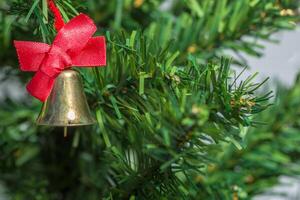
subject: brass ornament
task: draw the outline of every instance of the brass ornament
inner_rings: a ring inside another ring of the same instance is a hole
[[[36,121],[38,125],[55,126],[60,127],[64,127],[64,135],[67,135],[67,127],[72,126],[80,126],[91,125],[97,122],[96,121],[91,113],[84,93],[82,81],[79,73],[73,70],[69,69],[63,71],[56,79],[52,90],[50,95],[47,100],[44,104],[40,113]]]

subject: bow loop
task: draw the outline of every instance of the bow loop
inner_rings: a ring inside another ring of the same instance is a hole
[[[14,41],[14,45],[17,51],[19,61],[21,70],[24,71],[37,71],[39,68],[46,55],[50,48],[50,45],[42,43],[37,42],[19,41]]]
[[[92,20],[87,16],[83,14],[81,14],[69,21],[58,33],[53,43],[54,45],[58,46],[63,50],[69,54],[72,58],[78,55],[80,52],[86,45],[92,36],[96,31],[96,27]]]

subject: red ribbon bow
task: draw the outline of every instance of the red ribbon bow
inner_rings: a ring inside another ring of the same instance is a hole
[[[71,20],[60,29],[52,45],[49,45],[44,43],[21,41],[14,41],[20,64],[21,71],[36,71],[34,76],[27,86],[27,89],[30,94],[43,102],[47,99],[53,87],[55,79],[63,70],[75,66],[85,67],[94,66],[102,66],[106,65],[106,46],[104,36],[94,37],[91,36],[96,32],[96,27],[92,20],[87,15],[81,14]]]

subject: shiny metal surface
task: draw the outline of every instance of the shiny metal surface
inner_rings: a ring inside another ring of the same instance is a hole
[[[71,126],[81,126],[94,124],[96,121],[92,115],[89,108],[84,92],[81,78],[79,73],[73,70],[65,70],[56,78],[54,86],[50,95],[47,100],[44,104],[37,120],[37,125],[58,126],[64,126],[62,127]]]

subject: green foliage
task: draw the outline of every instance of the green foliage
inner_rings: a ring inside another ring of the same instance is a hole
[[[128,198],[132,195],[145,198],[156,199],[162,195],[170,198],[175,193],[188,199],[189,194],[181,194],[182,190],[188,190],[185,185],[186,177],[191,177],[190,172],[199,172],[211,158],[207,153],[214,150],[219,142],[224,140],[233,141],[242,140],[238,130],[241,125],[251,125],[250,115],[266,108],[265,104],[258,102],[261,98],[252,95],[258,85],[250,83],[250,79],[235,87],[230,82],[236,84],[236,80],[230,81],[229,60],[224,59],[219,63],[199,66],[190,62],[185,66],[173,66],[174,55],[169,55],[169,50],[160,48],[139,33],[130,35],[123,34],[112,37],[107,34],[109,60],[106,69],[96,68],[89,70],[82,70],[90,100],[93,104],[92,110],[96,111],[99,127],[92,127],[94,135],[85,135],[84,131],[76,133],[72,138],[79,155],[73,155],[70,159],[74,162],[83,163],[81,168],[72,170],[77,176],[82,173],[89,173],[89,168],[93,169],[91,175],[87,174],[85,178],[93,182],[95,189],[101,186],[104,196],[112,196],[118,198]],[[59,174],[52,174],[47,165],[63,170],[65,164],[57,161],[52,163],[50,154],[50,161],[41,161],[46,149],[55,155],[58,150],[56,145],[49,146],[62,135],[52,135],[40,136],[42,141],[37,141],[36,128],[33,124],[32,113],[21,117],[30,117],[30,125],[31,131],[26,130],[27,134],[17,131],[24,139],[21,143],[28,140],[33,142],[22,148],[13,138],[3,135],[3,141],[14,142],[16,146],[8,145],[10,152],[21,152],[14,157],[12,166],[3,163],[10,176],[9,170],[19,167],[21,172],[25,170],[31,174],[39,174],[33,169],[26,169],[32,167],[32,162],[42,163],[41,169],[47,174],[49,169],[52,177],[47,179],[55,178]],[[78,198],[85,189],[87,183],[83,180],[80,185],[71,187],[64,198],[69,199]],[[71,183],[67,181],[58,186],[51,187],[51,181],[45,183],[53,195],[57,192],[68,188]],[[91,152],[80,153],[87,150],[86,143],[77,138],[85,137],[89,142],[93,141]],[[3,124],[3,133],[9,132],[16,123],[17,118],[10,124]],[[98,167],[106,167],[107,173],[94,174]],[[98,182],[107,182],[108,172],[111,185],[105,186]],[[246,103],[236,104],[232,103],[236,99],[242,99]],[[88,198],[92,200],[94,195],[100,195],[97,190]],[[48,143],[46,147],[38,148],[44,141]],[[152,181],[153,171],[158,173],[156,178]],[[105,155],[100,155],[101,149],[105,149]],[[76,151],[69,147],[64,151]],[[100,165],[100,160],[104,160],[104,166]],[[24,187],[25,183],[20,182],[20,187]],[[21,113],[28,111],[23,107]],[[159,187],[171,187],[166,190]],[[184,177],[177,176],[184,172]],[[146,186],[140,189],[141,184]],[[43,131],[52,131],[48,129]]]
[[[251,129],[247,135],[247,128],[260,125],[253,117],[267,108],[271,92],[260,96],[255,92],[266,82],[254,83],[255,74],[243,81],[239,80],[240,75],[230,69],[231,60],[220,56],[224,49],[260,55],[255,39],[270,39],[271,33],[284,29],[291,29],[298,18],[294,10],[298,7],[296,1],[268,1],[242,0],[227,1],[195,0],[177,1],[166,11],[161,8],[162,0],[142,1],[127,0],[101,1],[57,0],[56,2],[66,22],[80,11],[88,12],[103,29],[98,34],[106,34],[107,43],[108,65],[104,68],[78,69],[82,75],[89,103],[97,119],[98,125],[71,129],[68,139],[63,138],[61,129],[34,126],[34,121],[40,107],[39,102],[27,100],[20,102],[14,102],[8,99],[0,104],[0,180],[5,183],[13,199],[39,199],[43,200],[70,199],[208,199],[231,199],[236,196],[242,199],[247,199],[262,191],[274,182],[279,175],[297,173],[293,166],[297,161],[292,157],[298,150],[294,133],[296,128],[290,129],[281,138],[276,130],[287,104],[297,106],[298,101],[290,104],[291,97],[286,101],[272,125],[257,129]],[[1,65],[13,65],[11,72],[17,71],[15,54],[11,42],[12,38],[20,40],[40,40],[50,43],[55,34],[52,24],[52,17],[47,9],[45,0],[27,1],[23,0],[0,2],[0,37],[4,50],[0,53]],[[282,122],[282,128],[290,127],[287,119]],[[23,80],[28,80],[28,75],[16,73]],[[254,41],[245,40],[245,36],[255,37]],[[295,86],[290,95],[297,96]],[[280,143],[274,143],[273,138],[280,138]],[[6,78],[12,77],[12,73],[7,73]],[[259,121],[266,121],[264,114]],[[254,181],[247,184],[252,176]],[[232,61],[240,63],[240,58]],[[264,158],[271,162],[261,162]],[[272,115],[265,111],[265,116]],[[297,115],[294,109],[293,117]]]
[[[225,200],[227,192],[235,188],[241,199],[250,199],[254,195],[261,193],[278,182],[277,178],[283,175],[292,176],[299,175],[299,138],[299,102],[300,89],[298,80],[293,88],[289,89],[281,89],[273,107],[267,111],[263,112],[257,120],[268,122],[265,126],[258,128],[251,128],[245,139],[246,146],[248,147],[238,152],[233,145],[227,144],[224,152],[219,153],[217,162],[209,166],[207,175],[202,179],[201,183],[206,190],[203,194],[203,197],[208,196],[220,197]],[[222,190],[211,190],[211,188],[222,188]],[[227,180],[220,183],[220,180]]]
[[[233,1],[223,0],[217,1],[205,0],[201,1],[191,0],[179,1],[174,6],[174,10],[176,17],[172,14],[163,12],[155,17],[155,21],[150,24],[148,29],[150,33],[158,33],[156,40],[163,43],[171,37],[179,41],[174,48],[183,52],[191,53],[195,53],[199,59],[207,59],[216,56],[224,55],[224,50],[230,50],[237,54],[239,58],[235,61],[242,64],[246,62],[241,55],[242,52],[253,56],[258,56],[262,55],[261,51],[264,47],[259,44],[258,39],[267,40],[271,40],[270,35],[278,30],[287,29],[291,29],[295,26],[294,21],[298,18],[294,12],[290,10],[289,14],[282,12],[285,8],[294,9],[298,6],[296,1],[267,1],[247,0]],[[183,60],[186,54],[182,54]]]
[[[270,37],[272,33],[285,29],[291,29],[295,27],[295,22],[299,20],[297,9],[300,3],[296,0],[283,0],[279,1],[275,0],[268,1],[246,0],[236,0],[232,1],[224,0],[217,1],[205,0],[201,1],[195,0],[173,1],[169,9],[165,9],[162,5],[164,0],[153,0],[149,1],[141,0],[122,0],[106,1],[90,0],[86,1],[76,0],[56,0],[56,1],[66,21],[80,12],[88,12],[102,30],[107,31],[119,30],[123,28],[130,32],[141,29],[146,31],[148,36],[155,37],[152,39],[162,47],[172,39],[179,41],[173,44],[172,52],[181,51],[177,62],[184,63],[189,53],[193,53],[197,58],[198,63],[204,64],[206,60],[215,57],[220,57],[230,50],[238,56],[233,62],[244,65],[246,62],[241,53],[245,53],[255,56],[262,56],[263,46],[259,44],[258,39],[273,41]],[[6,14],[10,14],[15,17],[10,20],[14,23],[9,23],[5,26],[9,33],[6,38],[7,41],[12,38],[25,38],[32,35],[32,32],[39,34],[45,41],[50,42],[54,33],[51,14],[46,8],[46,0],[37,0],[33,2],[24,0],[3,1],[2,9],[5,18],[11,18]],[[10,44],[9,51],[14,51]],[[18,35],[22,29],[21,37]],[[12,55],[8,58],[14,58]]]

